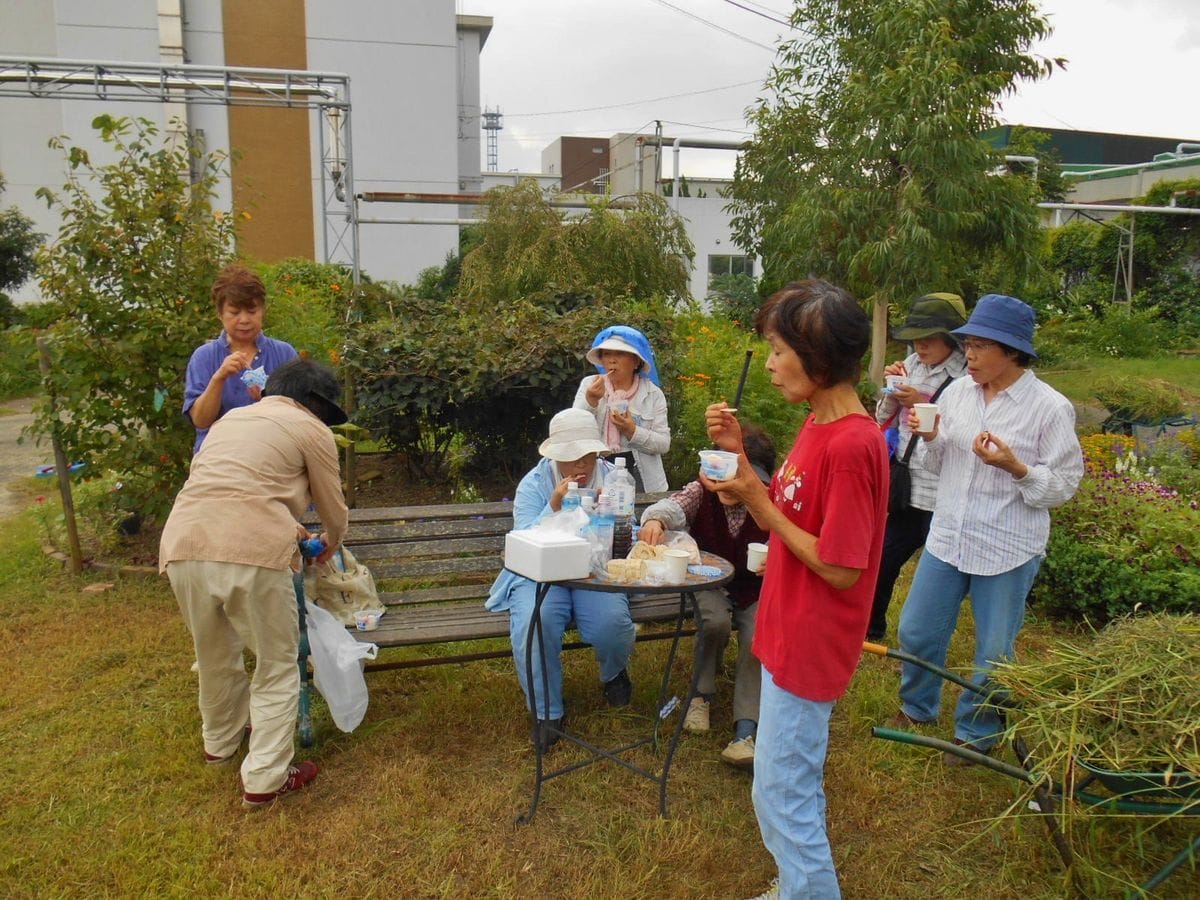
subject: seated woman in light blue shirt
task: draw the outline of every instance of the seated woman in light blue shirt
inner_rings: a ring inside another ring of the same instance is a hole
[[[613,707],[629,705],[633,689],[626,669],[636,640],[627,595],[551,586],[542,604],[541,619],[548,697],[542,694],[543,677],[540,653],[533,652],[533,684],[527,680],[526,647],[533,616],[537,583],[504,569],[493,584],[485,607],[492,611],[509,611],[510,637],[517,674],[529,708],[536,711],[538,723],[530,739],[544,751],[557,741],[564,717],[561,658],[563,635],[572,620],[585,641],[594,647],[605,699]],[[577,408],[558,412],[550,422],[548,438],[538,448],[543,459],[519,482],[513,506],[514,530],[527,529],[560,509],[570,481],[582,488],[600,489],[612,465],[597,456],[608,451],[591,413]]]
[[[900,619],[899,638],[902,650],[940,666],[944,665],[963,599],[970,594],[975,624],[974,682],[982,685],[993,662],[1010,658],[1024,617],[1025,601],[1044,556],[1050,526],[1049,509],[1062,505],[1074,495],[1084,470],[1072,404],[1026,368],[1036,356],[1032,343],[1035,315],[1029,305],[1009,296],[990,294],[981,298],[965,326],[954,330],[966,355],[968,376],[951,383],[939,399],[939,414],[932,431],[922,431],[916,414],[909,412],[909,425],[922,439],[915,455],[916,464],[941,475],[930,532]],[[932,723],[939,716],[942,678],[907,662],[901,667],[900,710],[892,725]],[[956,707],[954,741],[987,753],[1000,737],[1000,718],[972,692],[964,691]],[[943,760],[949,765],[964,765],[962,757],[947,753]]]

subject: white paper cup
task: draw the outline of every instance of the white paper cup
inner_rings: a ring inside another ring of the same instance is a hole
[[[931,403],[915,403],[912,408],[917,414],[919,420],[918,431],[921,433],[928,433],[932,432],[935,426],[938,413],[938,408],[937,404]]]
[[[904,375],[887,375],[885,378],[887,390],[892,391],[904,384]]]
[[[612,400],[609,404],[610,410],[624,415],[628,410],[629,406],[628,400]]]
[[[754,542],[747,545],[747,570],[756,574],[765,564],[769,547],[765,543]]]
[[[663,559],[667,564],[668,582],[674,584],[682,584],[686,582],[688,563],[691,555],[685,550],[673,549],[666,549],[663,554]]]
[[[370,611],[355,612],[355,624],[358,631],[372,631],[377,629],[378,623],[378,614]]]

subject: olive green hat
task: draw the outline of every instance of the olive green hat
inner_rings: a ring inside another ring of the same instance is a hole
[[[892,330],[892,338],[902,341],[910,341],[938,334],[945,334],[952,340],[949,336],[952,331],[965,325],[967,318],[964,302],[961,297],[952,293],[936,292],[925,295],[914,301],[904,322]]]

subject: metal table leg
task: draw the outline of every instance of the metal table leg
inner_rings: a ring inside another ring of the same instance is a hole
[[[685,591],[680,593],[680,602],[675,633],[669,653],[659,694],[658,713],[660,719],[666,717],[663,712],[671,674],[678,644],[683,632],[686,609],[690,605],[693,618],[696,624],[695,642],[699,643],[703,640],[704,623],[700,615],[695,593],[691,591]],[[683,731],[684,721],[691,702],[698,692],[699,670],[693,665],[688,691],[678,711],[679,715],[669,742],[659,779],[659,814],[664,818],[667,814],[667,790],[671,764]]]
[[[547,583],[538,583],[535,594],[535,601],[532,620],[528,631],[525,651],[525,661],[527,676],[526,682],[535,696],[531,707],[532,731],[535,754],[535,779],[530,809],[518,817],[518,823],[525,824],[529,823],[535,814],[539,802],[541,786],[544,779],[543,753],[534,685],[533,652],[535,633],[542,665],[542,687],[543,719],[549,722],[549,691],[543,631],[540,616],[542,605],[551,585]]]

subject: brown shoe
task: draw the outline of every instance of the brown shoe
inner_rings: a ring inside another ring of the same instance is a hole
[[[933,722],[916,720],[900,709],[895,715],[888,720],[886,727],[896,730],[910,730],[917,727],[933,724]]]
[[[946,750],[943,754],[943,762],[946,767],[964,767],[976,765],[975,761],[958,755]],[[990,754],[990,749],[982,749],[954,737],[953,744],[986,756]]]

